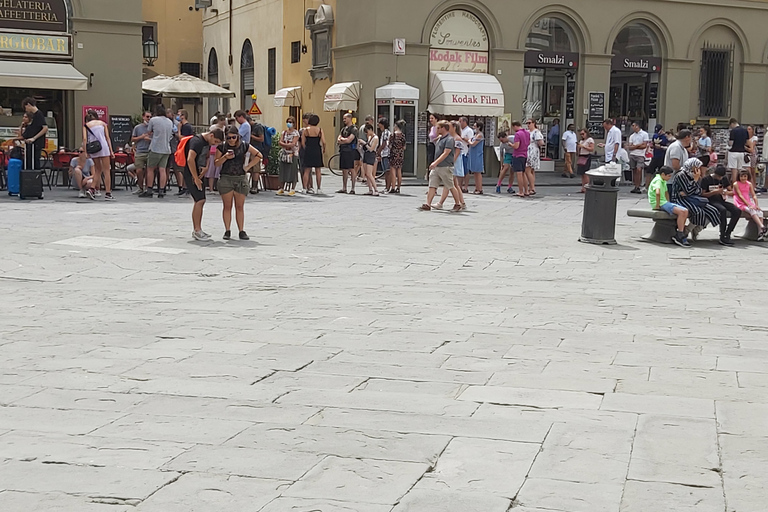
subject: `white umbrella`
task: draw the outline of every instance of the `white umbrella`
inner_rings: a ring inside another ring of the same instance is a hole
[[[163,75],[159,75],[150,79],[143,81],[142,86],[143,92],[153,95],[159,95],[163,97],[186,98],[203,97],[226,98],[235,98],[235,93],[206,81],[190,75],[183,73],[176,76],[170,77]]]

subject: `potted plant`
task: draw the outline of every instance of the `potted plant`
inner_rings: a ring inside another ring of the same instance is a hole
[[[277,190],[280,188],[279,173],[279,156],[280,148],[275,137],[272,144],[266,167],[266,170],[264,178],[264,185],[266,190]]]

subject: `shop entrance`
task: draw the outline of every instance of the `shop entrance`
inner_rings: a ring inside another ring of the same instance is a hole
[[[2,106],[4,115],[0,117],[0,146],[6,141],[16,136],[17,129],[22,123],[24,111],[21,106],[22,100],[27,97],[35,98],[38,107],[46,118],[49,129],[46,138],[46,151],[50,153],[58,149],[59,136],[58,129],[63,126],[64,114],[65,91],[57,90],[26,89],[14,88],[0,88],[0,106]]]

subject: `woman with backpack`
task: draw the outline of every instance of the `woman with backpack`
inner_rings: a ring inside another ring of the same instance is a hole
[[[87,154],[86,158],[90,158],[94,161],[93,184],[87,191],[88,197],[93,200],[99,192],[102,178],[105,186],[105,200],[113,200],[111,182],[111,158],[115,158],[107,124],[99,119],[99,115],[95,110],[89,109],[86,114],[83,130],[83,146]]]
[[[244,229],[244,206],[246,197],[249,192],[248,172],[255,166],[260,165],[262,154],[254,147],[241,139],[238,129],[231,126],[227,132],[225,142],[219,145],[216,149],[214,164],[221,167],[218,189],[223,202],[223,220],[225,227],[224,240],[231,240],[231,234],[232,206],[234,202],[236,219],[240,240],[249,240],[248,236]]]

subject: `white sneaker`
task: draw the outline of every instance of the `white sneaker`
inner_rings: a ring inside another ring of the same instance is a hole
[[[84,191],[82,190],[80,190],[78,194],[78,198],[85,198],[87,197]]]
[[[133,195],[138,195],[144,192],[142,189],[138,189],[132,192]]]
[[[200,241],[209,241],[210,237],[206,238],[205,234],[201,231],[193,231],[192,236],[195,240]]]
[[[206,239],[208,239],[212,238],[211,235],[203,231],[201,231],[202,236]]]
[[[315,194],[318,195],[322,195],[323,193],[322,189],[318,188]]]
[[[100,197],[102,196],[101,192],[97,190],[95,193],[95,197]]]

